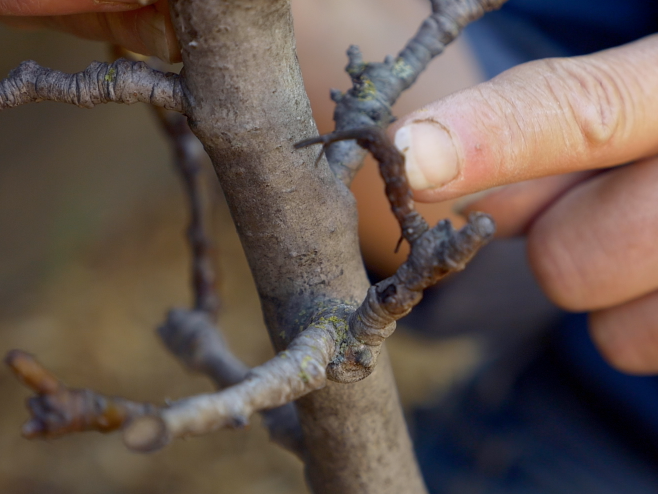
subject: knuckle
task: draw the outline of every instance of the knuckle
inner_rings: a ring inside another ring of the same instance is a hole
[[[582,144],[588,149],[603,147],[627,126],[632,108],[629,89],[625,86],[624,80],[608,66],[597,62],[590,58],[566,59],[550,59],[539,62],[543,67],[544,78],[552,95],[568,119],[567,126],[575,126],[574,131],[580,134]]]

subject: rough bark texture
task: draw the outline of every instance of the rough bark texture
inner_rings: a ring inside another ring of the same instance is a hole
[[[99,104],[114,102],[129,104],[139,102],[147,103],[170,110],[184,112],[183,99],[179,75],[171,73],[163,73],[151,68],[143,62],[120,59],[112,63],[94,62],[82,72],[69,74],[43,67],[32,61],[23,62],[0,83],[0,110],[34,102],[47,100],[67,103],[86,108],[92,108]]]
[[[292,143],[317,134],[295,55],[288,0],[266,0],[189,2],[180,0],[171,3],[173,18],[182,47],[191,127],[203,143],[214,164],[234,218],[260,294],[265,318],[275,347],[280,351],[309,321],[312,309],[335,300],[357,305],[369,287],[359,253],[356,230],[356,212],[350,192],[334,176],[324,159],[316,166],[314,150],[295,151]],[[384,354],[372,376],[353,384],[330,384],[325,388],[299,400],[298,408],[308,450],[307,473],[313,491],[328,493],[412,493],[425,492],[412,452],[388,361]]]
[[[353,87],[344,94],[334,89],[331,95],[336,104],[334,115],[337,130],[355,129],[372,126],[386,126],[393,121],[391,108],[402,92],[411,86],[433,58],[441,54],[449,43],[453,42],[467,24],[480,18],[486,12],[500,8],[507,0],[430,0],[433,12],[423,23],[416,34],[395,58],[390,56],[383,62],[365,63],[358,46],[351,46],[348,52],[349,63],[346,69],[352,80]],[[348,186],[360,168],[366,153],[353,142],[343,141],[334,143],[327,150],[327,158],[333,170]]]

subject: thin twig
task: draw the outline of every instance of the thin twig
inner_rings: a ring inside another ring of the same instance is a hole
[[[346,70],[352,81],[352,87],[344,94],[337,90],[332,90],[331,97],[336,103],[334,118],[336,131],[376,126],[385,127],[393,121],[391,108],[402,92],[410,87],[432,59],[443,52],[446,46],[453,41],[467,24],[480,18],[486,12],[500,8],[506,0],[431,0],[432,14],[424,21],[416,34],[395,58],[389,56],[382,62],[365,63],[358,47],[353,45],[347,52],[349,60]],[[353,142],[336,142],[326,149],[327,159],[336,176],[349,186],[362,164],[366,152]]]
[[[213,247],[209,236],[206,232],[207,219],[205,214],[202,196],[202,186],[201,175],[202,157],[205,153],[199,141],[190,130],[185,116],[179,114],[168,112],[159,108],[154,108],[157,117],[162,127],[168,136],[174,150],[174,164],[183,182],[190,211],[190,219],[187,234],[192,253],[192,284],[194,296],[194,309],[207,312],[216,320],[220,304],[216,289],[216,278],[213,259]]]
[[[178,357],[188,369],[205,374],[210,377],[219,390],[245,381],[250,369],[231,352],[218,329],[213,323],[208,313],[200,311],[186,311],[179,308],[169,312],[166,322],[158,330],[160,337],[172,354]],[[305,454],[303,436],[295,407],[291,402],[279,407],[260,411],[270,435],[271,440],[302,458]]]
[[[135,402],[119,397],[109,397],[88,389],[79,389],[69,388],[37,362],[31,355],[20,350],[12,350],[6,355],[5,362],[23,384],[37,393],[27,401],[32,417],[22,426],[22,434],[27,438],[54,438],[75,432],[90,431],[110,432],[120,429],[130,420],[141,415],[155,413],[156,409],[152,404]]]
[[[32,61],[25,61],[9,73],[8,77],[0,82],[0,110],[34,102],[47,101],[63,102],[86,108],[92,108],[99,104],[114,102],[129,104],[141,102],[183,113],[186,109],[180,75],[158,72],[142,62],[119,59],[112,63],[94,62],[82,72],[70,74],[43,67]]]
[[[350,129],[308,139],[297,143],[295,147],[300,148],[315,144],[321,144],[325,147],[338,141],[353,140],[361,147],[371,152],[378,161],[381,174],[386,186],[386,194],[403,236],[409,242],[411,249],[408,259],[393,276],[382,281],[370,288],[364,302],[350,317],[350,333],[355,342],[377,348],[395,329],[395,321],[407,314],[422,299],[422,291],[450,273],[462,270],[475,253],[493,237],[495,225],[491,217],[482,213],[471,213],[468,225],[456,232],[448,220],[443,220],[430,230],[425,221],[415,209],[412,192],[405,174],[405,159],[390,140],[383,129],[374,126],[360,129]],[[337,377],[343,379],[356,377],[361,372],[356,364],[354,369],[344,375],[329,374],[331,378]],[[373,349],[367,365],[362,365],[364,372],[370,372],[377,354]]]

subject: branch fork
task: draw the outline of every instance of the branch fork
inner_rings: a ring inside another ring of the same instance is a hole
[[[207,374],[222,391],[195,396],[162,406],[109,397],[90,390],[69,388],[40,365],[34,358],[18,349],[9,353],[5,361],[21,381],[37,393],[27,402],[32,416],[23,428],[24,436],[51,438],[78,431],[94,430],[106,432],[123,428],[125,445],[136,451],[151,451],[161,448],[175,438],[208,433],[222,427],[245,428],[251,414],[260,410],[274,440],[304,458],[306,452],[293,401],[326,385],[328,379],[345,384],[366,378],[375,368],[384,340],[395,331],[396,321],[408,313],[422,298],[422,291],[450,273],[461,270],[472,256],[492,238],[495,228],[492,218],[478,212],[471,215],[466,226],[457,232],[446,219],[431,229],[416,210],[404,168],[404,159],[381,128],[392,120],[390,107],[404,89],[410,86],[429,61],[454,39],[465,24],[502,5],[505,0],[432,0],[433,12],[397,58],[389,57],[382,63],[364,63],[358,47],[350,47],[348,71],[354,85],[347,93],[331,92],[336,104],[336,133],[301,141],[296,148],[322,143],[335,175],[348,186],[358,169],[367,150],[378,160],[391,208],[401,228],[401,237],[411,245],[409,257],[394,275],[369,288],[361,305],[335,301],[317,302],[311,323],[292,340],[288,348],[264,364],[250,370],[230,352],[214,324],[218,308],[207,238],[203,230],[197,179],[196,153],[192,151],[184,116],[159,113],[163,126],[174,142],[179,169],[185,182],[192,209],[189,237],[193,252],[194,309],[171,311],[159,332],[165,344],[189,369]],[[83,73],[67,74],[40,66],[34,62],[24,62],[0,83],[0,109],[46,100],[64,102],[87,108],[106,102],[133,103],[137,101],[185,114],[188,104],[182,75],[160,73],[141,62],[120,59],[110,64],[94,62]]]
[[[364,62],[362,54],[357,46],[353,45],[347,50],[348,62],[346,70],[352,82],[352,87],[344,93],[335,89],[331,91],[331,98],[336,104],[334,113],[335,131],[341,131],[371,127],[386,127],[394,120],[391,108],[403,91],[410,87],[432,59],[442,53],[447,45],[453,41],[467,24],[478,19],[487,12],[500,8],[507,0],[430,0],[432,9],[430,16],[424,21],[415,35],[399,53],[397,57],[387,56],[383,62]],[[355,142],[335,141],[327,150],[327,158],[334,174],[348,186],[362,165],[366,153]]]
[[[379,163],[380,173],[385,183],[385,191],[393,213],[401,227],[401,238],[407,241],[411,248],[407,261],[399,267],[395,274],[370,288],[363,303],[347,316],[348,330],[342,338],[338,354],[330,366],[329,378],[339,382],[354,382],[367,377],[374,368],[383,343],[395,330],[397,320],[405,316],[422,298],[422,291],[450,273],[462,270],[479,249],[491,240],[495,231],[495,225],[492,218],[482,213],[472,213],[468,219],[468,224],[456,232],[448,220],[443,220],[432,229],[415,209],[412,192],[406,177],[404,157],[389,139],[384,130],[378,127],[367,127],[359,129],[349,129],[307,139],[296,144],[296,149],[322,143],[323,151],[335,142],[353,140],[362,148],[368,150]]]

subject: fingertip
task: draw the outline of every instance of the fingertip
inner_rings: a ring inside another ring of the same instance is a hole
[[[619,318],[615,316],[614,309],[592,312],[589,317],[589,330],[593,343],[606,361],[613,367],[621,372],[636,375],[646,375],[658,372],[658,345],[654,344],[648,344],[640,339],[634,334],[635,330],[624,325],[619,325]]]
[[[127,42],[132,43],[132,47],[124,44],[125,47],[143,55],[156,56],[167,63],[176,63],[181,61],[181,53],[176,34],[169,14],[168,3],[164,0],[159,0],[155,4],[125,15],[135,15],[134,23],[126,22],[119,23]],[[136,27],[131,30],[131,24]]]
[[[603,356],[613,367],[625,373],[643,375],[658,373],[658,316],[658,292],[654,292],[626,303],[609,308],[593,312],[589,315],[589,327],[592,340]]]
[[[490,180],[482,180],[482,171],[495,166],[489,152],[492,148],[483,134],[477,113],[482,105],[473,101],[479,97],[477,88],[471,88],[453,94],[404,117],[391,126],[389,132],[398,148],[405,156],[408,177],[416,200],[423,202],[437,202],[458,197],[497,185]]]

